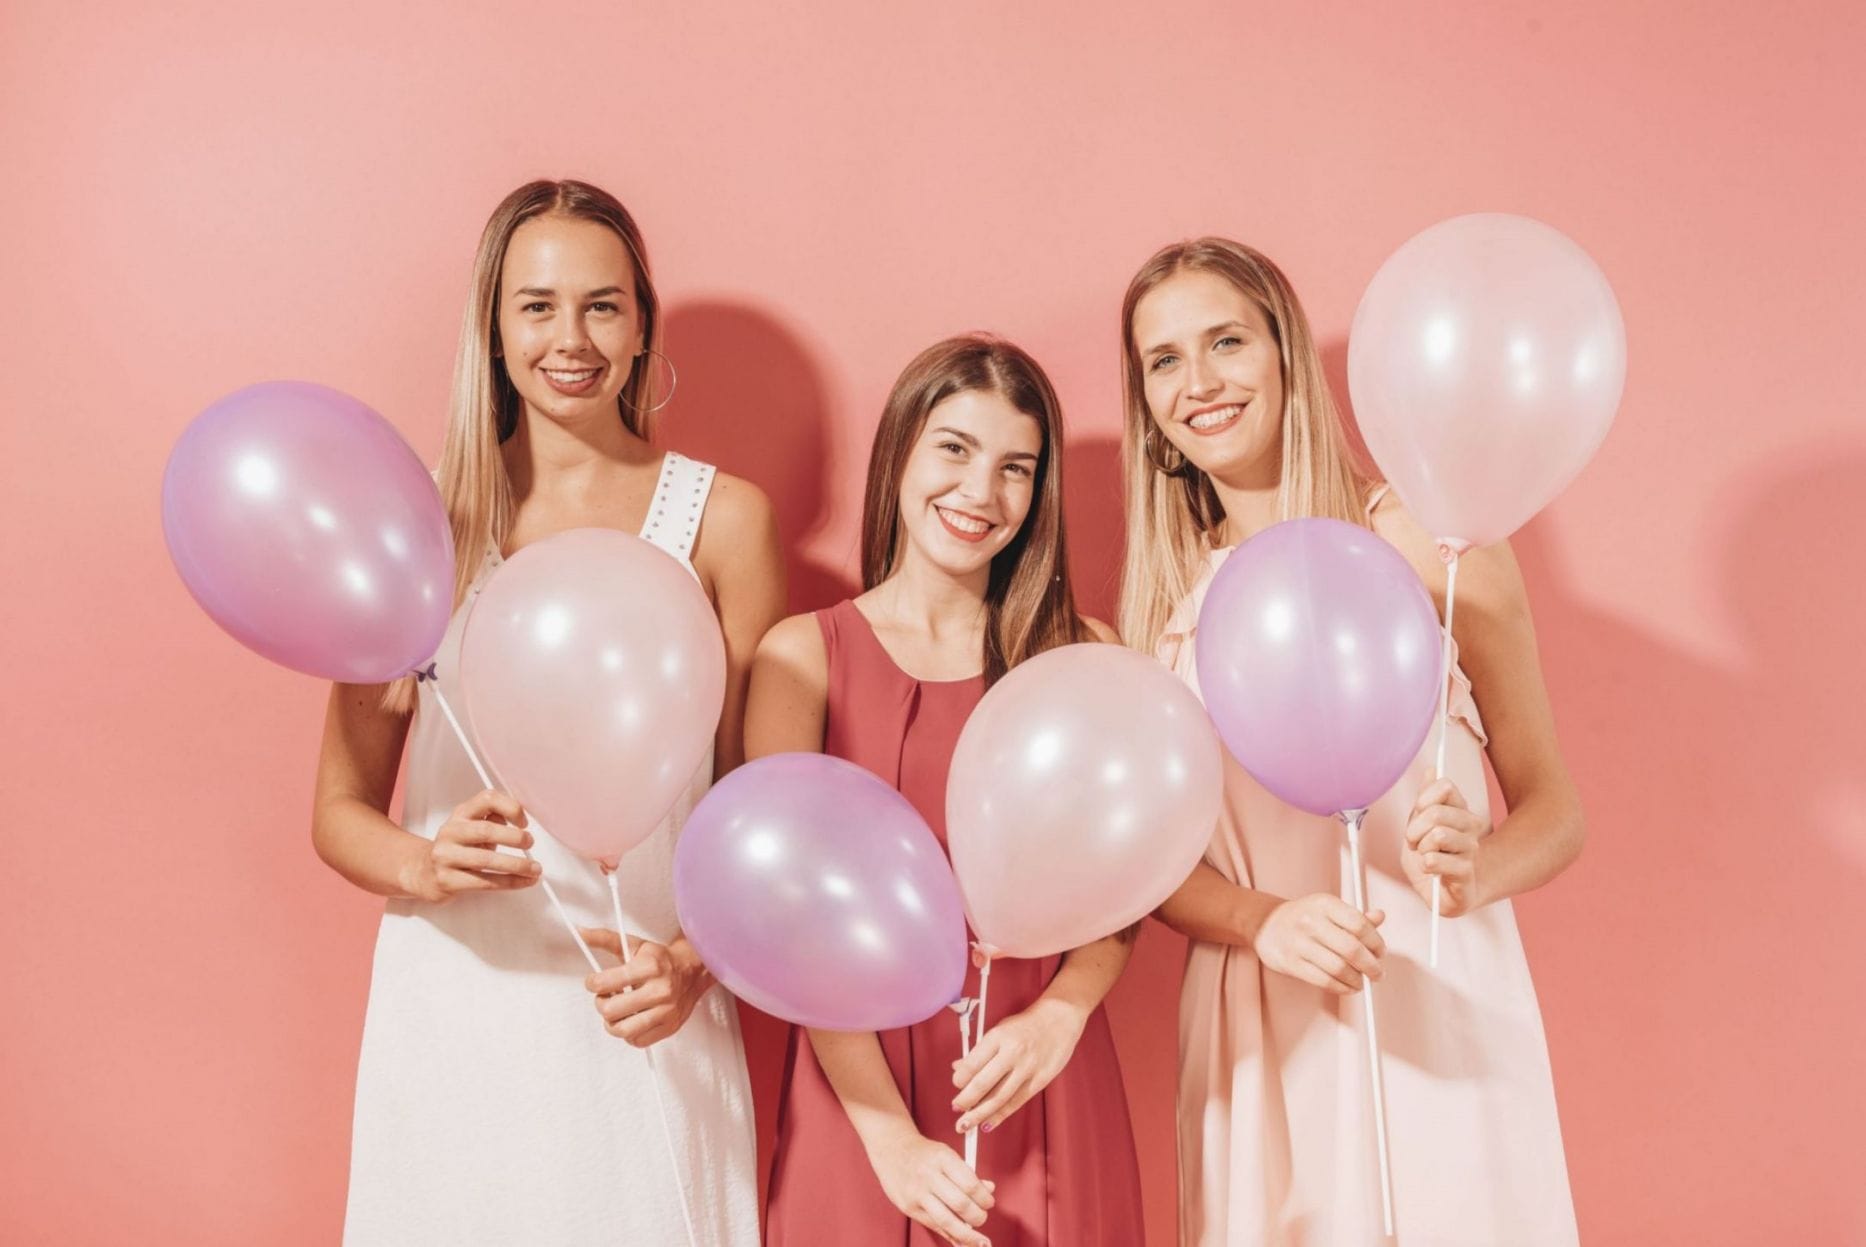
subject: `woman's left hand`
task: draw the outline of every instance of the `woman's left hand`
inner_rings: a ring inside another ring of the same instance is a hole
[[[1483,904],[1478,877],[1479,848],[1491,829],[1487,820],[1472,812],[1455,784],[1445,778],[1428,785],[1419,796],[1405,831],[1406,848],[1401,852],[1401,867],[1419,895],[1430,903],[1434,877],[1443,881],[1439,913],[1449,918],[1468,913]]]
[[[1071,1003],[1042,997],[1027,1009],[990,1028],[968,1055],[954,1064],[953,1084],[960,1089],[952,1109],[963,1114],[956,1127],[962,1134],[977,1126],[987,1133],[1046,1088],[1065,1067],[1086,1024],[1087,1015]]]
[[[713,981],[692,945],[681,935],[667,946],[644,940],[631,940],[633,955],[622,965],[587,975],[585,984],[609,1033],[641,1049],[672,1036],[683,1025]],[[580,928],[587,943],[622,958],[622,941],[616,932],[601,928]]]

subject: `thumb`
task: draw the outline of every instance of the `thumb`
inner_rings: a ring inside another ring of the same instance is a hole
[[[600,949],[620,958],[622,954],[621,940],[617,932],[606,928],[578,926],[578,930],[587,944],[593,949]]]
[[[1374,925],[1378,926],[1382,924],[1386,917],[1384,910],[1376,909],[1369,911],[1368,916],[1369,921]]]

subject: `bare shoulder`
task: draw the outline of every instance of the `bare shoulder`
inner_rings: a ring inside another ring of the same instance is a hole
[[[775,512],[768,495],[757,484],[720,470],[715,476],[704,514],[701,532],[702,540],[710,530],[717,544],[729,547],[761,538],[764,534],[775,531]]]
[[[1111,644],[1120,644],[1121,640],[1115,629],[1107,623],[1099,619],[1087,616],[1081,616],[1081,622],[1096,642]]]
[[[827,682],[828,670],[827,651],[819,624],[813,612],[790,616],[778,622],[765,634],[758,647],[755,661],[759,666],[783,669],[793,677],[814,684]]]
[[[1507,540],[1470,550],[1459,559],[1458,594],[1460,603],[1496,610],[1526,608],[1526,596],[1518,564]],[[1414,568],[1442,610],[1447,586],[1447,567],[1439,552],[1437,539],[1415,519],[1393,491],[1388,491],[1372,511],[1372,524],[1376,533],[1400,551]]]
[[[774,569],[781,561],[774,509],[766,492],[751,482],[723,471],[716,473],[691,555],[694,566],[710,584],[716,584],[730,568],[735,576],[752,567],[768,565]]]

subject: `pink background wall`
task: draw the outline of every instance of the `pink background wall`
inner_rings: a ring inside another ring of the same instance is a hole
[[[1856,1123],[1866,1100],[1861,983],[1866,583],[1858,533],[1866,444],[1856,368],[1866,331],[1857,73],[1866,32],[1857,4],[1473,4],[925,5],[319,4],[256,20],[247,4],[87,5],[13,0],[0,15],[5,532],[0,760],[7,826],[0,959],[0,1242],[332,1243],[341,1223],[352,1078],[378,903],[341,883],[310,852],[306,812],[323,689],[239,650],[188,599],[161,550],[156,491],[166,448],[192,413],[229,388],[270,376],[310,377],[360,395],[435,454],[472,244],[492,204],[529,176],[578,174],[618,191],[647,229],[683,379],[668,438],[756,478],[777,497],[795,557],[795,605],[825,604],[852,574],[861,464],[873,418],[897,368],[937,335],[986,326],[1024,342],[1053,370],[1073,420],[1071,512],[1089,605],[1105,614],[1116,557],[1116,309],[1127,276],[1158,243],[1201,231],[1234,234],[1280,258],[1303,292],[1339,382],[1355,299],[1386,253],[1433,220],[1475,209],[1529,212],[1569,232],[1598,258],[1623,299],[1633,364],[1620,423],[1584,479],[1520,537],[1563,737],[1589,806],[1592,838],[1578,868],[1519,908],[1544,1004],[1582,1227],[1590,1243],[1866,1242]],[[1151,1242],[1171,1241],[1175,939],[1154,926],[1113,1004],[1145,1163]],[[772,1026],[753,1028],[754,1072],[768,1106],[777,1057]]]

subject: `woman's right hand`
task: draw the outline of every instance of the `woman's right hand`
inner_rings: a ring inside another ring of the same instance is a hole
[[[1364,915],[1336,895],[1319,893],[1280,903],[1265,919],[1253,943],[1256,954],[1265,967],[1341,995],[1361,990],[1365,977],[1380,978],[1384,973],[1379,959],[1385,953],[1385,942],[1377,928],[1386,916],[1379,909]]]
[[[525,855],[497,852],[498,845],[527,851],[533,842],[522,807],[509,795],[489,788],[455,807],[415,865],[408,890],[417,899],[436,903],[445,902],[459,893],[522,888],[539,882],[541,865]]]
[[[905,1121],[877,1145],[869,1149],[869,1160],[887,1196],[900,1212],[960,1247],[991,1247],[988,1238],[978,1232],[993,1205],[993,1183],[981,1180],[954,1149],[926,1137]]]

